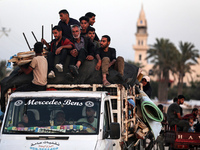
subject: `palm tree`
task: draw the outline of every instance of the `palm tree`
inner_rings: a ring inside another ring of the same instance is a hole
[[[159,84],[158,87],[158,99],[161,101],[166,101],[168,97],[168,89],[169,77],[169,73],[170,71],[174,72],[175,68],[174,67],[174,61],[173,61],[178,52],[178,51],[174,45],[174,44],[169,41],[169,39],[162,39],[164,38],[158,39],[156,37],[156,43],[153,45],[151,47],[147,52],[148,55],[146,59],[152,58],[150,63],[154,63],[153,70],[158,77]]]
[[[181,41],[179,44],[180,51],[178,56],[177,54],[177,60],[176,58],[177,64],[176,62],[177,66],[176,66],[178,77],[178,94],[182,94],[183,84],[183,79],[186,73],[187,73],[191,74],[193,70],[191,70],[191,66],[197,64],[198,64],[197,58],[199,57],[198,51],[199,52],[196,48],[195,50],[195,46],[191,43],[186,42],[184,43]]]
[[[140,68],[143,68],[145,66],[143,65],[142,64],[142,63],[131,61],[133,60],[127,60],[127,63],[134,65]]]

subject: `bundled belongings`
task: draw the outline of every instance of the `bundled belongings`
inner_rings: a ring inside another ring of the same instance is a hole
[[[33,51],[29,51],[27,52],[21,52],[17,53],[17,56],[11,56],[13,57],[9,60],[7,61],[9,62],[13,62],[15,67],[17,65],[19,66],[24,65],[32,61],[32,60],[35,56],[35,52]],[[47,56],[48,51],[44,49],[43,50],[42,54],[44,57],[48,57]]]
[[[8,62],[12,62],[15,64],[13,65],[18,65],[18,66],[26,64],[32,61],[32,60],[35,56],[35,52],[33,51],[29,51],[27,52],[21,52],[17,53],[17,56],[13,56],[12,59],[8,60]]]

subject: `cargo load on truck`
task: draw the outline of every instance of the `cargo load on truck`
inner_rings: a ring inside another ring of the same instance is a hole
[[[95,59],[91,61],[84,61],[83,65],[80,67],[79,71],[79,75],[73,80],[66,78],[66,74],[68,70],[69,61],[69,57],[68,56],[65,62],[63,72],[59,72],[55,69],[56,77],[53,79],[48,79],[48,84],[102,84],[102,75],[101,71],[99,71],[95,70],[95,66],[97,62]],[[16,88],[21,85],[31,83],[33,77],[32,73],[27,75],[23,73],[19,74],[18,70],[21,68],[17,67],[11,72],[9,76],[4,78],[1,82],[1,106],[3,111],[5,104],[5,96],[4,96],[9,88]],[[122,84],[124,87],[133,86],[137,77],[138,72],[139,68],[136,66],[125,62],[124,73],[123,79],[117,71],[111,68],[109,70],[109,75],[107,78],[110,83],[115,84]],[[58,60],[58,56],[55,59],[55,64],[57,64]]]

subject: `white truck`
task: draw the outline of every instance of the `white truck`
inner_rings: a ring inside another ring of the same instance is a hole
[[[50,91],[30,92],[14,92],[9,96],[6,110],[1,130],[0,139],[0,150],[14,150],[18,149],[23,150],[72,150],[109,150],[130,149],[134,149],[134,146],[137,145],[139,139],[145,137],[149,129],[137,115],[135,112],[136,106],[134,109],[130,109],[128,103],[128,98],[135,100],[135,91],[133,87],[127,90],[121,85],[114,84],[107,87],[103,87],[99,84],[87,85],[86,83],[81,85],[48,85]],[[58,121],[58,112],[64,114],[64,122]],[[27,122],[25,122],[25,118],[29,118]],[[30,114],[33,114],[32,118]]]

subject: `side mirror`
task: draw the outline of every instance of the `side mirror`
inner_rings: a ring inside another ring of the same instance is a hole
[[[110,124],[110,132],[109,130],[110,135],[110,139],[119,139],[120,137],[120,127],[119,123],[114,122]]]

